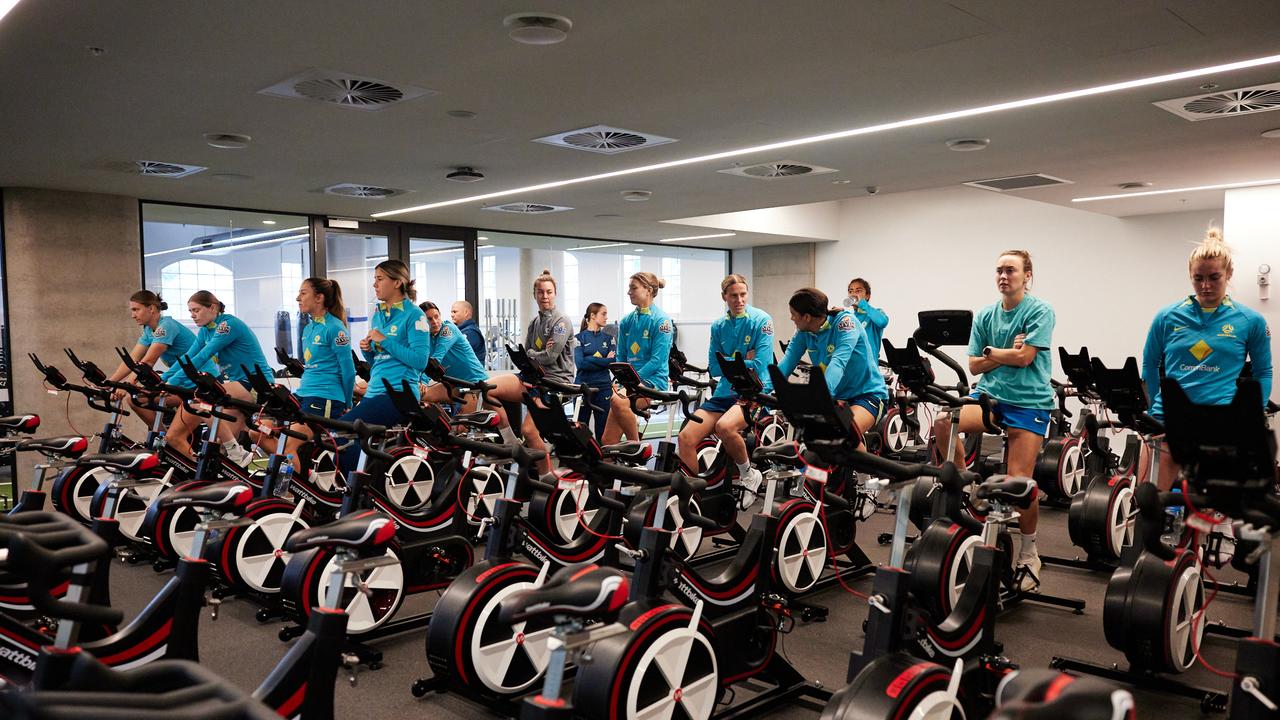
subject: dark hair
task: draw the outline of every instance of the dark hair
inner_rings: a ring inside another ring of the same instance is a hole
[[[140,290],[130,295],[129,301],[142,305],[153,307],[160,311],[168,310],[168,304],[164,302],[159,294],[148,290]]]
[[[590,318],[600,310],[606,307],[603,303],[593,302],[588,305],[584,314],[580,329],[580,332],[587,330]]]
[[[195,292],[190,298],[188,302],[194,302],[205,307],[212,307],[217,306],[220,314],[226,312],[226,308],[225,304],[218,300],[212,292],[205,290]]]
[[[867,296],[870,297],[872,293],[871,287],[868,281],[860,277],[853,278],[849,283],[851,285],[856,283],[862,285]]]
[[[788,302],[790,308],[799,314],[819,317],[837,314],[839,310],[829,310],[828,305],[828,296],[817,288],[808,287],[795,291]]]
[[[341,320],[344,324],[348,324],[345,308],[339,283],[335,280],[316,277],[311,277],[304,280],[311,288],[313,292],[323,296],[324,300],[323,306],[325,310]]]
[[[419,308],[425,313],[429,310],[435,310],[439,313],[439,309],[437,304],[431,301],[425,301],[419,304]]]
[[[401,260],[387,260],[380,263],[375,267],[375,271],[381,271],[400,286],[402,294],[412,301],[416,300],[416,294],[415,281],[411,277],[408,267]]]

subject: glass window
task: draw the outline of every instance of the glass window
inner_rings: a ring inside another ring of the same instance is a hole
[[[212,292],[256,333],[268,360],[274,364],[276,345],[288,348],[292,353],[296,310],[294,299],[300,281],[310,274],[309,221],[303,216],[149,203],[142,205],[144,287],[160,292],[170,307],[168,313],[185,324],[190,324],[185,302],[198,289]]]
[[[326,249],[327,277],[338,282],[342,289],[344,304],[347,309],[351,338],[365,338],[369,329],[369,319],[376,300],[372,287],[373,271],[377,265],[388,258],[388,237],[358,233],[344,233],[326,230]]]
[[[445,241],[416,238],[410,238],[409,266],[418,294],[418,302],[429,300],[436,303],[446,318],[453,302],[465,299],[465,283],[460,283],[458,267],[462,261],[463,243],[456,241]]]

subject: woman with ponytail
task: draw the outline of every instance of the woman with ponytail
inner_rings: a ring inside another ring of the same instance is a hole
[[[154,366],[159,361],[163,361],[166,368],[176,366],[178,358],[185,354],[195,341],[195,334],[172,317],[162,314],[169,307],[158,294],[148,290],[139,290],[129,298],[129,310],[131,318],[142,328],[139,339],[129,353],[134,361]],[[112,374],[109,380],[116,381],[131,380],[133,374],[123,361]],[[131,408],[148,427],[154,420],[154,411],[139,407],[130,400]],[[116,401],[122,399],[126,393],[122,389],[114,392]]]
[[[644,383],[659,390],[667,390],[669,386],[669,359],[674,337],[674,326],[669,317],[654,302],[665,281],[650,272],[640,271],[629,277],[627,295],[635,309],[623,318],[619,326],[617,362],[630,363]],[[639,440],[638,422],[625,393],[620,391],[613,395],[603,437],[604,444],[616,443],[625,435],[628,440]],[[648,408],[649,400],[641,398],[636,405],[642,409]]]
[[[601,440],[608,416],[612,391],[612,385],[608,367],[616,358],[616,339],[602,329],[608,322],[608,308],[601,303],[592,303],[587,306],[579,332],[576,336],[577,344],[574,349],[575,364],[577,371],[574,383],[586,384],[595,389],[590,403],[583,401],[579,410],[578,421],[585,424],[592,418],[597,441]]]
[[[1187,264],[1193,293],[1158,311],[1149,330],[1143,353],[1143,377],[1151,404],[1150,415],[1163,420],[1160,380],[1164,376],[1176,380],[1194,404],[1211,405],[1229,405],[1236,394],[1236,381],[1249,360],[1251,376],[1261,383],[1263,404],[1271,398],[1272,366],[1269,329],[1263,316],[1230,297],[1226,292],[1233,273],[1232,251],[1224,242],[1221,230],[1213,228],[1191,253]],[[1159,490],[1167,491],[1179,470],[1167,450],[1162,453],[1158,479]]]
[[[789,300],[790,317],[797,329],[779,366],[783,376],[790,376],[806,352],[812,365],[822,368],[826,383],[833,399],[844,402],[852,408],[853,418],[860,432],[865,432],[873,426],[883,412],[888,396],[886,385],[878,368],[877,357],[871,354],[870,344],[865,340],[863,327],[852,312],[844,309],[828,309],[828,298],[823,292],[814,288],[804,288],[795,292]]]

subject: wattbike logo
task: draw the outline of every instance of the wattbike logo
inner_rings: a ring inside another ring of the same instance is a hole
[[[6,661],[22,667],[31,672],[35,672],[36,668],[36,661],[34,655],[18,649],[0,647],[0,661]]]
[[[547,554],[537,545],[527,538],[522,543],[524,551],[534,559],[540,563],[544,563],[549,561]]]

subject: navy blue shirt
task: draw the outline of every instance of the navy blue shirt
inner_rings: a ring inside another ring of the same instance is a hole
[[[478,359],[483,365],[486,355],[485,342],[483,336],[474,319],[470,318],[456,325],[462,333],[472,348]]]
[[[574,349],[575,361],[577,371],[575,383],[586,383],[592,385],[607,385],[612,381],[608,368],[609,364],[617,361],[616,357],[608,357],[610,353],[616,353],[616,338],[603,330],[594,331],[584,330],[575,336],[578,342]]]

